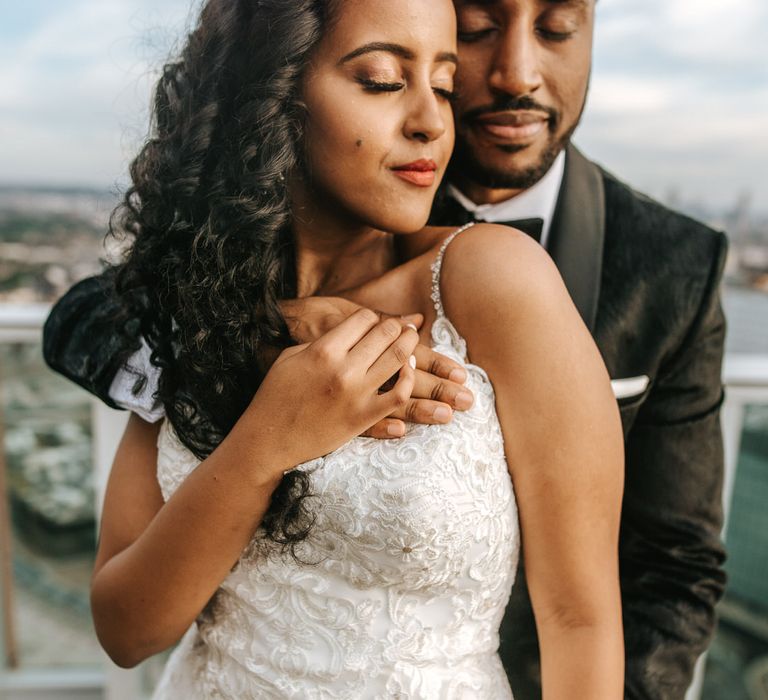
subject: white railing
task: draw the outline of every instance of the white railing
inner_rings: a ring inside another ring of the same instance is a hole
[[[745,411],[748,405],[768,405],[768,355],[740,355],[732,354],[725,357],[723,376],[726,387],[726,398],[722,413],[725,448],[725,457],[724,506],[726,517],[725,534],[730,506],[732,501],[733,489]]]
[[[124,671],[113,665],[105,656],[104,674],[65,672],[42,672],[4,671],[0,666],[0,689],[9,700],[17,696],[37,700],[52,698],[91,698],[102,697],[106,700],[134,700],[141,696],[139,674],[136,670]],[[723,378],[726,389],[726,398],[722,413],[725,449],[725,476],[723,493],[726,528],[731,504],[745,410],[749,404],[768,404],[768,355],[750,355],[728,354],[724,362]],[[125,413],[109,409],[94,398],[92,402],[92,428],[97,497],[97,504],[101,504],[107,477],[118,441],[127,418]],[[49,310],[49,305],[0,305],[0,343],[40,343],[41,329]],[[695,678],[686,700],[696,700],[700,697],[705,659],[701,657]],[[12,611],[0,609],[0,619],[6,618]]]
[[[723,502],[724,514],[723,538],[726,537],[733,494],[745,412],[748,405],[768,405],[768,355],[727,354],[725,358],[723,370],[723,378],[726,394],[721,416],[724,444],[724,464]],[[692,685],[686,696],[686,700],[700,700],[702,689],[707,655],[704,653],[697,664]]]
[[[141,697],[139,673],[135,670],[125,671],[114,665],[104,653],[103,671],[59,669],[42,670],[34,669],[5,670],[5,653],[0,656],[0,697],[4,700],[84,700],[136,700]],[[96,501],[98,511],[102,503],[107,477],[118,442],[127,418],[126,412],[111,410],[96,399],[91,399],[91,422],[93,441],[93,463],[95,471]],[[0,344],[19,343],[41,343],[43,324],[50,310],[49,304],[32,304],[28,305],[0,305]],[[12,609],[0,609],[0,620],[7,622],[15,614]],[[12,599],[12,591],[7,591],[7,581],[3,599],[7,605]],[[0,493],[0,499],[7,499],[6,493]],[[5,567],[5,571],[11,571],[10,562]],[[8,524],[1,523],[0,531]],[[0,639],[0,652],[4,646]],[[97,523],[100,515],[97,511]]]

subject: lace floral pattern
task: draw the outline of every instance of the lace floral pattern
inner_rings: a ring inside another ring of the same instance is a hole
[[[288,557],[259,555],[256,547],[246,551],[171,658],[155,697],[159,700],[202,698],[237,698],[495,700],[512,696],[497,654],[498,629],[515,576],[520,542],[514,494],[504,455],[502,435],[495,411],[493,389],[484,370],[466,362],[466,344],[443,313],[439,287],[440,263],[449,238],[433,265],[433,298],[439,315],[431,330],[434,348],[468,367],[468,385],[477,398],[473,407],[445,426],[411,426],[403,438],[385,441],[357,437],[331,454],[296,467],[312,473],[316,525],[298,553],[303,565]],[[198,463],[165,422],[159,435],[158,478],[166,501]]]

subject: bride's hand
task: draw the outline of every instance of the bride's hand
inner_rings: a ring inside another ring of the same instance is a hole
[[[461,365],[420,343],[414,351],[417,363],[413,393],[404,405],[366,430],[362,435],[378,438],[388,438],[399,437],[405,434],[405,421],[424,424],[439,424],[451,422],[453,410],[466,410],[473,404],[474,398],[470,390],[462,386],[467,374]],[[311,343],[338,325],[361,307],[356,303],[340,297],[308,297],[301,299],[282,301],[280,305],[292,336],[298,343]],[[403,325],[410,323],[420,327],[423,322],[423,316],[416,314],[400,317],[389,316],[376,311],[381,319],[394,317]]]
[[[312,458],[327,454],[389,415],[405,406],[411,395],[415,381],[412,356],[418,342],[418,332],[393,318],[381,320],[376,313],[366,309],[360,309],[316,341],[287,349],[281,353],[265,377],[244,416],[258,421],[260,434],[274,436],[275,443],[281,442],[280,462],[275,469],[286,469]],[[394,385],[386,391],[381,389],[394,375],[398,375]]]

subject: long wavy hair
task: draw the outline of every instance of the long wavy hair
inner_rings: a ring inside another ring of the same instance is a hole
[[[113,272],[120,311],[117,325],[126,341],[126,357],[139,346],[142,335],[151,348],[151,363],[161,370],[158,396],[181,442],[201,460],[208,456],[229,432],[250,403],[265,374],[264,354],[294,344],[277,302],[295,295],[295,255],[287,181],[291,172],[303,165],[303,136],[306,111],[301,98],[300,81],[311,54],[330,23],[333,0],[207,0],[178,58],[165,65],[156,88],[150,136],[130,167],[132,185],[111,217],[110,234],[131,239],[129,249]],[[309,495],[309,477],[299,470],[285,475],[262,523],[266,539],[291,548],[305,538],[313,521],[304,499]]]

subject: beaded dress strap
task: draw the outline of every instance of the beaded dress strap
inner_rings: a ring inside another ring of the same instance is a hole
[[[473,226],[476,222],[472,221],[462,226],[450,234],[442,244],[436,257],[431,266],[432,279],[431,298],[439,319],[445,317],[442,301],[440,287],[440,277],[443,260],[446,249],[456,236]]]

